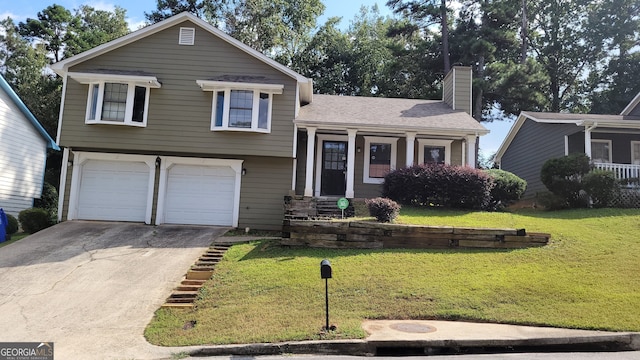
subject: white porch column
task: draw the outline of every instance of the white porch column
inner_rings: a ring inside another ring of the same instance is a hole
[[[307,127],[307,141],[306,164],[305,183],[304,196],[309,197],[313,196],[313,173],[315,154],[315,138],[316,128],[312,127]]]
[[[414,165],[415,142],[416,133],[414,132],[407,132],[406,135],[406,166],[409,167],[413,165]]]
[[[591,131],[594,127],[585,126],[585,140],[584,146],[585,150],[585,154],[591,159],[592,155],[591,142]]]
[[[350,198],[354,198],[354,189],[355,167],[355,143],[357,130],[353,129],[347,129],[348,135],[347,158],[347,172],[345,197]]]
[[[477,135],[467,135],[466,137],[467,149],[467,166],[474,168],[476,167],[476,156],[475,152],[476,148],[476,143]]]

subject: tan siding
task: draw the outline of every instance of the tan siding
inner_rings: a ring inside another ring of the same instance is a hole
[[[452,142],[451,147],[451,165],[462,165],[463,154],[462,147],[462,141],[460,140],[456,140]],[[473,144],[470,146],[474,146]]]
[[[69,200],[71,189],[71,182],[73,170],[73,165],[67,167],[67,172],[65,190],[63,198],[62,217],[61,216],[62,221],[66,221],[68,217],[67,216],[69,208]],[[68,159],[69,163],[73,163],[74,157],[73,152],[69,151]],[[62,164],[63,167],[67,164]]]
[[[445,77],[443,81],[443,101],[451,107],[453,107],[453,72],[449,72]]]
[[[290,193],[293,164],[292,159],[269,157],[246,157],[242,167],[246,169],[246,175],[242,176],[239,221],[239,228],[249,227],[261,229],[280,229],[282,225],[284,197]]]
[[[455,67],[455,110],[462,110],[471,115],[471,85],[472,77],[470,68],[462,67]]]
[[[139,71],[154,74],[163,85],[158,89],[151,89],[148,119],[146,128],[111,125],[84,125],[88,87],[69,78],[63,119],[61,145],[79,148],[98,148],[120,151],[166,152],[204,154],[257,155],[291,157],[296,85],[295,80],[199,28],[196,29],[196,42],[194,46],[181,46],[177,44],[179,26],[196,26],[186,22],[77,65],[69,70],[76,72],[101,69]],[[208,79],[222,75],[264,76],[284,86],[283,94],[274,96],[271,134],[232,132],[210,132],[212,97],[212,91],[201,91],[195,80]]]

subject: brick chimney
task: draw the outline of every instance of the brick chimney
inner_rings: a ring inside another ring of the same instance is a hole
[[[445,77],[443,83],[443,101],[451,107],[451,109],[464,111],[472,116],[472,71],[471,67],[459,66],[454,66]]]

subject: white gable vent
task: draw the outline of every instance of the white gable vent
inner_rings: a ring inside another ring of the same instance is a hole
[[[180,28],[179,41],[179,45],[194,45],[195,35],[195,28],[188,28],[182,27]]]

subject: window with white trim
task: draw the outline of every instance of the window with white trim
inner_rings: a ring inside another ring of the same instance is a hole
[[[124,71],[110,71],[105,72],[68,72],[69,77],[83,84],[88,85],[87,105],[85,119],[86,124],[108,124],[146,127],[150,93],[150,88],[160,88],[161,84],[155,76],[136,72],[125,73]]]
[[[234,83],[215,81],[196,80],[204,91],[213,91],[211,131],[247,131],[269,133],[271,129],[271,120],[273,100],[273,94],[282,94],[283,85],[238,83]]]
[[[612,146],[611,140],[591,140],[591,161],[598,163],[611,163],[612,161],[611,144]]]
[[[397,150],[397,138],[373,137],[365,136],[365,145],[363,183],[379,184],[383,183],[385,175],[396,168]]]
[[[640,141],[631,141],[631,160],[632,164],[636,165],[640,165]]]
[[[104,82],[89,83],[89,91],[86,116],[86,123],[91,124],[96,123],[119,124],[137,126],[146,126],[147,118],[149,95],[150,86],[141,86],[134,83]]]
[[[432,163],[443,164],[451,164],[451,144],[453,140],[441,140],[423,139],[419,139],[419,163],[422,164]]]

